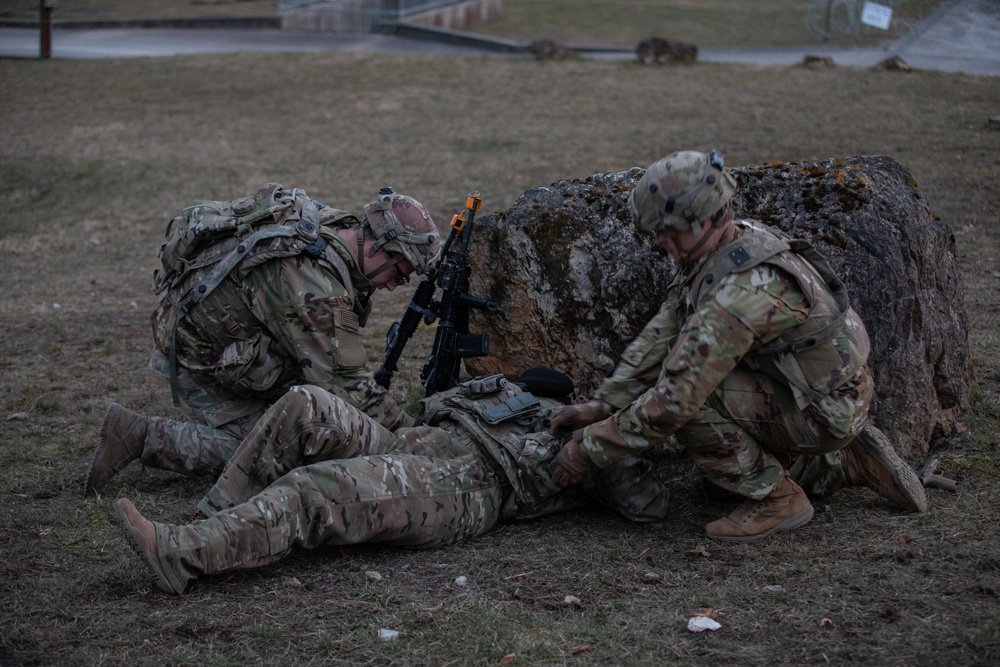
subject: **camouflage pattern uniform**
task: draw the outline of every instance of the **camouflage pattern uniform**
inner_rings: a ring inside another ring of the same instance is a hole
[[[620,364],[593,396],[619,410],[609,418],[584,428],[581,448],[601,469],[675,435],[692,457],[701,476],[721,489],[758,500],[767,496],[794,460],[797,476],[809,476],[815,493],[831,483],[827,457],[858,436],[866,422],[874,387],[866,362],[870,346],[862,321],[852,309],[841,307],[813,265],[789,249],[785,241],[756,222],[740,221],[736,239],[717,248],[674,278],[662,308],[624,352]],[[832,337],[823,336],[826,326],[834,328]]]
[[[647,464],[631,458],[589,481],[585,489],[562,490],[551,481],[547,469],[563,441],[542,430],[547,414],[562,402],[532,396],[511,382],[494,394],[474,396],[469,382],[426,399],[424,424],[391,432],[338,397],[311,385],[295,387],[271,407],[233,456],[219,480],[198,506],[210,518],[187,525],[155,524],[157,558],[178,593],[194,578],[233,569],[261,566],[287,555],[294,548],[374,542],[402,547],[430,547],[452,543],[486,533],[501,520],[527,518],[581,504],[594,497],[634,521],[652,521],[665,517],[667,493]]]
[[[271,404],[295,384],[319,385],[368,413],[389,430],[414,423],[365,369],[367,359],[360,333],[371,307],[366,296],[355,291],[355,282],[367,283],[358,270],[353,250],[335,231],[337,227],[360,225],[356,217],[309,199],[303,191],[295,189],[291,210],[280,212],[283,225],[300,220],[313,223],[324,246],[320,252],[305,252],[303,241],[278,238],[256,247],[201,301],[174,326],[187,294],[209,276],[214,263],[167,280],[159,275],[154,288],[163,293],[152,315],[154,346],[148,365],[165,377],[170,377],[170,344],[176,339],[176,374],[174,380],[179,398],[190,407],[201,424],[151,417],[141,457],[143,465],[187,474],[202,473],[219,474],[233,451]],[[194,267],[232,251],[238,241],[230,238],[205,248],[197,258],[184,264]]]

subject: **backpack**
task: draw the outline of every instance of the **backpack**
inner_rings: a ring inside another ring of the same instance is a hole
[[[154,273],[154,292],[158,293],[182,281],[190,272],[219,261],[234,250],[254,229],[280,224],[288,229],[274,229],[267,237],[281,236],[287,239],[297,235],[308,243],[317,239],[317,225],[297,224],[305,219],[300,215],[293,220],[283,220],[296,201],[296,191],[284,191],[279,183],[268,183],[251,195],[228,201],[196,200],[168,223],[165,242],[159,249],[158,256],[161,266]],[[247,251],[263,239],[262,235],[254,237]],[[295,227],[289,226],[287,222],[296,222]]]
[[[161,297],[169,300],[176,316],[169,334],[169,375],[174,401],[178,403],[176,348],[176,329],[181,320],[213,291],[234,270],[245,276],[252,268],[270,260],[304,254],[316,258],[323,257],[336,271],[350,298],[355,298],[348,267],[320,232],[322,227],[343,225],[357,220],[348,213],[328,207],[311,199],[300,189],[285,190],[279,183],[268,183],[251,195],[228,201],[196,200],[168,223],[165,241],[158,253],[161,266],[154,272],[153,291],[158,294],[168,290],[177,290]]]

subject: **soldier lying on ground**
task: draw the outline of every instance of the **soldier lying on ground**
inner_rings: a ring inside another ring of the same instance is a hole
[[[412,548],[444,545],[482,535],[501,521],[534,517],[575,506],[594,498],[634,521],[653,521],[665,517],[668,493],[647,460],[629,457],[599,473],[581,476],[579,488],[564,490],[552,481],[548,468],[563,440],[546,431],[548,414],[566,402],[542,394],[565,395],[565,391],[547,391],[562,374],[535,368],[520,380],[538,396],[496,375],[473,380],[425,399],[421,425],[391,431],[338,397],[315,386],[294,387],[267,411],[232,457],[218,481],[198,506],[207,518],[184,525],[154,523],[144,518],[127,498],[115,504],[120,529],[166,593],[182,594],[193,579],[234,569],[263,566],[287,555],[295,547],[373,543]]]
[[[659,311],[622,355],[621,362],[588,403],[566,407],[552,419],[553,430],[576,431],[552,464],[553,479],[560,485],[575,485],[595,468],[602,469],[676,435],[708,484],[748,499],[730,515],[705,526],[708,538],[746,542],[805,525],[814,514],[810,500],[788,472],[813,492],[828,492],[842,485],[867,485],[905,510],[925,512],[927,504],[921,482],[880,432],[866,422],[875,385],[866,363],[871,345],[861,320],[849,306],[846,293],[826,262],[809,244],[787,238],[755,221],[734,221],[731,199],[737,184],[718,155],[683,150],[651,165],[629,196],[634,222],[682,265]]]
[[[414,423],[365,369],[367,359],[360,332],[371,310],[370,294],[405,283],[412,272],[425,273],[440,244],[438,230],[422,203],[384,188],[361,219],[308,198],[305,192],[269,184],[252,196],[230,202],[197,202],[171,223],[173,230],[160,252],[163,268],[157,272],[153,288],[162,294],[152,316],[154,347],[148,365],[171,381],[172,391],[191,409],[200,424],[140,415],[115,404],[109,408],[101,430],[101,440],[87,475],[85,491],[96,494],[128,463],[139,458],[145,466],[188,474],[207,473],[216,478],[237,446],[267,409],[293,385],[317,384],[365,412],[389,430]]]

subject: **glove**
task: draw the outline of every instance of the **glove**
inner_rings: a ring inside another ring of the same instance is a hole
[[[582,482],[586,475],[596,467],[590,458],[581,448],[578,439],[571,439],[565,443],[549,466],[549,473],[554,483],[561,488],[578,485]]]
[[[597,400],[591,400],[585,403],[571,405],[561,408],[551,419],[549,432],[556,434],[570,432],[584,427],[607,418],[615,412],[615,408],[610,404]]]

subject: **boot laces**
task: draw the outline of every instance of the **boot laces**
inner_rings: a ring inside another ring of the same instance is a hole
[[[735,510],[730,517],[732,521],[738,524],[747,522],[748,521],[752,522],[764,507],[764,501],[748,499]]]

